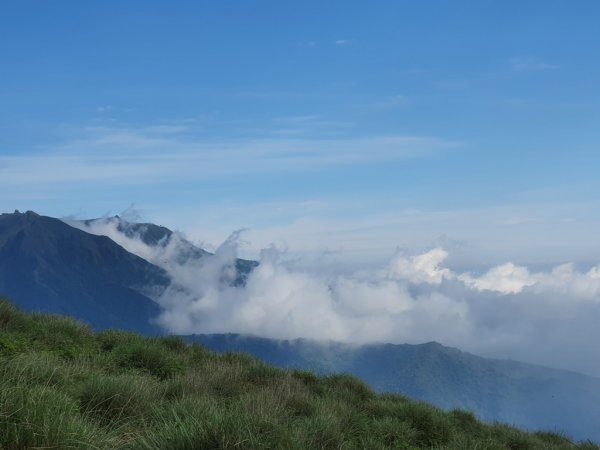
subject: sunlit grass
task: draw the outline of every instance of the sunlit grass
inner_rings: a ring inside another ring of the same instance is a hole
[[[457,410],[446,412],[424,403],[413,401],[396,394],[377,395],[356,378],[344,374],[319,377],[309,372],[277,369],[242,353],[215,354],[196,344],[188,345],[177,337],[145,338],[128,332],[106,331],[95,334],[74,320],[58,316],[22,313],[7,302],[0,300],[0,449],[52,448],[59,449],[310,449],[504,449],[517,450],[540,449],[599,449],[593,443],[573,443],[559,432],[528,433],[505,425],[480,423],[469,411]]]

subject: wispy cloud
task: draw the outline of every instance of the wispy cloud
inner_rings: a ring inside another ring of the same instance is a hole
[[[338,39],[334,41],[335,45],[341,46],[345,46],[349,45],[353,43],[353,40],[349,39]]]
[[[529,57],[517,57],[510,60],[511,71],[516,72],[525,72],[542,71],[551,69],[555,69],[559,66],[533,58]]]
[[[161,181],[178,180],[200,176],[215,177],[239,174],[311,170],[334,166],[352,165],[424,157],[449,149],[455,144],[432,137],[388,135],[357,138],[309,138],[301,136],[296,138],[250,138],[209,143],[196,135],[188,135],[186,125],[162,125],[150,127],[128,128],[88,127],[77,137],[63,144],[25,155],[0,156],[0,186],[87,183],[95,181],[107,181],[126,184],[135,183],[148,184]],[[316,116],[280,119],[295,124],[324,126]]]
[[[316,122],[320,122],[322,119],[322,117],[318,115],[301,115],[297,116],[290,116],[275,118],[271,120],[276,123],[295,124],[305,124],[309,123],[312,124]]]
[[[473,82],[472,80],[463,78],[451,78],[449,79],[441,80],[434,83],[437,88],[448,91],[459,91],[468,89],[472,86]]]
[[[407,104],[407,99],[405,95],[401,94],[396,94],[387,97],[381,100],[377,101],[372,104],[372,107],[380,109],[396,108]]]
[[[318,42],[313,40],[308,40],[310,41],[300,41],[295,44],[299,47],[316,47],[318,44]]]
[[[306,135],[310,133],[314,135],[325,133],[334,133],[344,129],[348,129],[354,125],[352,122],[337,120],[332,120],[320,115],[309,115],[288,116],[273,118],[269,127],[263,130],[263,134],[273,133],[280,134],[281,130],[294,130],[295,134],[302,134]]]

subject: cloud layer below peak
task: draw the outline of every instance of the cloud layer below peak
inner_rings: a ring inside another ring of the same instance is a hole
[[[107,235],[129,250],[165,268],[174,282],[158,299],[164,310],[158,321],[165,329],[177,334],[233,332],[281,339],[304,338],[340,341],[360,344],[369,342],[420,343],[433,340],[487,356],[505,357],[552,366],[572,369],[600,376],[600,365],[597,361],[595,345],[600,339],[600,265],[581,271],[572,264],[562,264],[548,271],[536,271],[510,262],[493,267],[480,274],[455,271],[445,265],[449,252],[439,247],[414,255],[398,252],[384,267],[343,274],[334,267],[312,269],[272,246],[261,251],[258,266],[249,276],[244,287],[230,285],[239,244],[239,235],[234,235],[219,246],[213,256],[183,262],[177,257],[186,241],[178,235],[163,246],[147,247],[138,237],[130,238],[119,232],[113,219],[107,219],[91,227],[79,226],[93,233]]]

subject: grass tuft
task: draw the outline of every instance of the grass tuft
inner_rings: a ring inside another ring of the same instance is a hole
[[[170,353],[166,348],[159,343],[149,340],[145,342],[141,341],[118,345],[113,350],[117,364],[124,369],[135,369],[155,376],[161,379],[166,379],[171,377],[175,374],[181,372],[183,368],[181,361]]]
[[[76,393],[75,397],[79,403],[80,412],[85,416],[92,418],[103,426],[120,424],[141,419],[150,415],[153,397],[158,388],[149,379],[130,375],[94,375],[82,383]]]

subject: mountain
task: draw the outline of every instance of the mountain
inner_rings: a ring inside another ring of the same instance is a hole
[[[95,234],[101,232],[103,225],[111,224],[115,226],[116,230],[128,238],[133,240],[138,239],[150,247],[168,248],[173,243],[176,250],[176,254],[174,259],[177,264],[184,265],[190,262],[199,262],[204,258],[214,254],[196,246],[179,234],[165,227],[150,223],[136,223],[128,221],[116,215],[112,217],[83,220],[84,221],[70,221],[70,223],[84,230]],[[250,272],[259,264],[255,261],[236,258],[235,263],[235,277],[230,284],[236,286],[240,286],[244,285]]]
[[[129,238],[137,237],[151,247],[165,247],[177,238],[177,262],[183,265],[191,260],[199,261],[213,254],[195,246],[167,228],[149,223],[131,223],[117,217],[69,223],[29,211],[22,213],[16,211],[11,214],[0,214],[0,294],[11,299],[24,309],[70,315],[86,322],[96,329],[121,328],[148,334],[162,333],[161,329],[153,323],[162,310],[155,300],[171,282],[168,273],[163,269],[142,258],[131,253],[105,235],[88,233],[87,227],[101,221],[111,220],[117,222],[117,229]],[[232,285],[243,285],[251,271],[258,263],[254,261],[236,259],[234,272],[229,281]]]
[[[303,339],[284,341],[229,334],[225,335],[196,335],[184,337],[191,342],[199,342],[215,351],[237,351],[246,352],[279,367],[308,369],[321,373],[343,372],[357,376],[379,392],[396,392],[446,409],[463,408],[472,411],[482,420],[507,422],[530,430],[543,429],[560,431],[576,439],[593,439],[600,442],[600,379],[566,371],[552,369],[508,360],[497,360],[480,357],[432,342],[420,345],[377,344],[358,346],[336,343],[321,343]]]
[[[174,232],[163,226],[157,225],[150,223],[140,223],[130,222],[117,215],[112,217],[91,219],[80,221],[85,226],[84,230],[93,231],[95,226],[104,224],[111,223],[116,225],[116,229],[130,239],[139,239],[145,244],[151,247],[165,247],[169,245],[174,237]],[[199,259],[210,254],[210,253],[193,245],[189,241],[182,239],[180,245],[179,262],[183,264],[190,259]]]
[[[170,282],[165,271],[128,252],[107,237],[93,235],[72,227],[60,220],[39,215],[31,211],[24,213],[0,214],[0,292],[24,309],[66,314],[79,318],[95,328],[121,328],[147,333],[158,333],[159,329],[150,322],[160,313],[160,306],[150,298],[149,291],[164,289]]]
[[[490,360],[432,343],[414,346],[389,344],[356,346],[332,343],[321,343],[305,340],[281,341],[232,335],[189,336],[215,350],[237,350],[247,352],[279,366],[311,369],[322,373],[345,372],[356,375],[378,390],[397,392],[447,408],[460,407],[475,411],[483,420],[500,420],[531,429],[556,429],[578,439],[591,438],[600,440],[600,379],[509,361]],[[129,252],[106,236],[91,234],[58,220],[29,212],[0,215],[0,294],[9,298],[24,309],[67,314],[83,320],[96,329],[121,328],[149,334],[161,333],[152,322],[162,311],[154,299],[172,282],[166,271]],[[139,238],[151,247],[168,246],[172,241],[177,244],[181,265],[188,261],[201,262],[212,255],[194,246],[169,229],[151,224],[133,224],[118,218],[110,218],[119,221],[120,231],[126,236]],[[227,282],[243,284],[247,275],[257,263],[252,261],[237,260],[236,267],[240,268]]]

